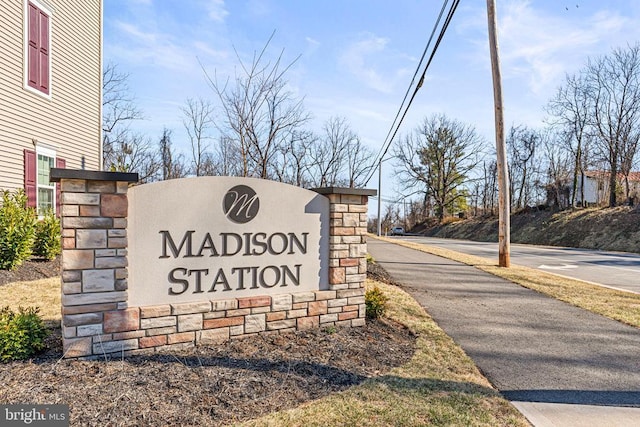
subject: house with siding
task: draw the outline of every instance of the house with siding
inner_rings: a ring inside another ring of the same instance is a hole
[[[76,169],[101,169],[102,9],[102,0],[3,0],[0,9],[0,142],[0,189],[13,191],[21,188],[26,191],[30,206],[36,207],[41,215],[46,209],[58,210],[57,191],[56,184],[49,182],[49,168],[54,167],[68,167]]]
[[[610,173],[607,171],[586,171],[579,177],[578,184],[578,188],[576,193],[578,202],[582,204],[582,196],[584,193],[584,204],[591,205],[606,205],[609,199],[610,181]],[[627,178],[622,173],[618,173],[617,178],[617,183],[618,191],[622,192],[626,187],[626,181],[628,177],[629,191],[629,196],[632,201],[638,202],[640,197],[640,172],[630,172]],[[620,198],[620,202],[625,201]]]

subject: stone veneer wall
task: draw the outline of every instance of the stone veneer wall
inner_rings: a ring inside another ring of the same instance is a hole
[[[52,180],[59,181],[61,186],[62,238],[62,324],[64,357],[100,357],[110,353],[130,354],[188,347],[198,344],[211,344],[238,337],[261,333],[274,333],[326,326],[361,326],[365,324],[366,234],[368,197],[376,191],[338,188],[325,188],[314,190],[330,199],[329,290],[253,297],[140,307],[129,307],[127,301],[127,192],[129,184],[137,181],[137,174],[131,174],[51,169]]]

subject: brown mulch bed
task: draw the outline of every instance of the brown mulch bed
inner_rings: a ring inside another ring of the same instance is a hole
[[[26,261],[15,269],[11,271],[5,270],[0,270],[0,286],[11,282],[28,281],[41,279],[58,276],[60,275],[60,257],[58,257],[54,260],[50,261],[34,257],[30,260]]]
[[[271,412],[296,407],[305,402],[352,387],[371,377],[383,375],[391,369],[408,361],[415,352],[415,336],[403,326],[388,320],[367,321],[366,326],[357,328],[331,328],[255,336],[229,341],[218,346],[200,347],[167,353],[87,361],[62,359],[60,328],[55,329],[48,339],[49,349],[36,359],[20,362],[0,363],[0,403],[68,404],[71,408],[71,425],[121,426],[196,425],[224,425],[237,421],[252,419]]]

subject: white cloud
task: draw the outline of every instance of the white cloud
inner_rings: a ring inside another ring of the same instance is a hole
[[[224,0],[208,0],[204,3],[207,10],[209,18],[213,21],[223,23],[225,19],[229,14],[225,6]]]
[[[357,77],[364,84],[376,90],[384,93],[388,93],[392,92],[392,82],[387,78],[382,75],[370,61],[370,58],[383,52],[388,44],[389,40],[385,38],[376,36],[368,33],[363,35],[361,39],[348,46],[342,56],[341,61],[353,75]]]

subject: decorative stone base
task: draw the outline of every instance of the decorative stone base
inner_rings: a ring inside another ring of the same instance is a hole
[[[110,354],[124,355],[183,348],[199,344],[212,344],[234,338],[263,333],[272,333],[330,326],[358,327],[365,324],[366,234],[368,197],[376,191],[336,188],[315,189],[330,200],[329,253],[325,254],[329,262],[329,290],[325,290],[265,296],[139,307],[129,307],[127,297],[128,282],[127,235],[127,193],[129,183],[137,181],[137,174],[130,174],[52,169],[51,180],[61,182],[62,196],[62,321],[64,357],[98,358]]]

